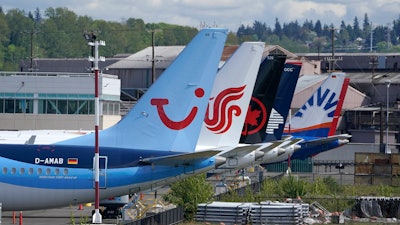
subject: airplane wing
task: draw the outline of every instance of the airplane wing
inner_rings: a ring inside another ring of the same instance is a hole
[[[267,144],[269,143],[271,145],[264,145],[260,144],[260,146],[264,146],[258,150],[260,150],[264,152],[267,152],[272,150],[278,147],[281,147],[279,146],[285,142],[282,140],[277,140],[279,141],[275,141],[264,143]]]
[[[347,139],[351,138],[351,135],[347,134],[339,134],[341,135],[337,135],[326,137],[310,140],[306,140],[305,142],[309,145],[320,145],[326,143],[332,142],[333,141],[338,140],[344,144],[349,142],[349,140]]]
[[[254,144],[252,145],[246,145],[237,147],[231,150],[225,151],[218,155],[227,158],[229,158],[240,157],[252,152],[258,149],[261,145]]]
[[[285,148],[286,148],[290,146],[295,145],[305,140],[301,138],[293,138],[285,140],[285,143],[282,145],[278,147]]]
[[[222,151],[219,155],[225,158],[234,158],[241,157],[250,153],[257,150],[258,151],[262,151],[266,152],[271,150],[279,146],[284,142],[280,140],[278,141],[266,142],[254,144],[244,144],[237,147],[233,149],[229,150]]]
[[[26,144],[34,144],[35,143],[36,135],[32,135],[25,143]]]
[[[172,155],[159,157],[155,157],[142,159],[142,163],[151,165],[170,166],[185,166],[192,165],[195,163],[193,162],[201,161],[214,156],[219,153],[219,151],[211,150],[209,151],[201,151],[197,152]],[[216,163],[220,163],[218,162],[217,161],[222,157],[219,157],[218,160],[216,158]]]

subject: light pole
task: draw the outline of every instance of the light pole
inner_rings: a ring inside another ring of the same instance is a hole
[[[386,144],[385,153],[388,154],[389,152],[388,142],[389,128],[389,124],[388,126],[389,122],[389,89],[391,82],[391,80],[386,80],[385,82],[387,89],[387,94],[386,92],[387,97],[386,101],[387,105],[386,114]]]
[[[95,82],[95,150],[93,168],[94,173],[95,199],[95,211],[92,217],[92,224],[98,224],[102,223],[102,217],[100,213],[99,207],[100,197],[99,190],[100,170],[99,166],[100,162],[99,157],[100,159],[99,152],[99,115],[100,111],[99,92],[99,72],[98,61],[105,61],[105,57],[100,57],[98,51],[98,46],[104,46],[106,42],[102,41],[95,41],[93,40],[87,43],[92,47],[92,55],[94,52],[94,57],[89,57],[89,60],[93,62],[94,70]]]

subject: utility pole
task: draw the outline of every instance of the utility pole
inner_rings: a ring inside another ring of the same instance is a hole
[[[94,57],[89,57],[89,60],[93,62],[94,64],[95,88],[95,144],[94,165],[93,172],[94,170],[95,202],[95,211],[92,217],[92,224],[98,224],[102,223],[102,217],[100,213],[99,206],[100,199],[99,190],[99,184],[100,172],[99,163],[100,165],[99,158],[99,115],[100,111],[99,92],[99,70],[98,61],[105,61],[105,57],[99,57],[98,46],[104,46],[106,42],[102,41],[94,41],[93,36],[88,44],[94,49]]]
[[[389,80],[385,81],[385,82],[387,89],[387,93],[386,93],[387,95],[386,104],[387,102],[386,109],[387,107],[386,112],[386,146],[385,153],[388,154],[390,153],[388,145],[389,128],[389,89],[391,82],[391,80]]]
[[[28,69],[32,72],[34,70],[33,67],[33,38],[34,34],[33,30],[31,30],[30,35],[31,38],[30,49],[31,47],[30,52],[30,69]]]
[[[334,40],[335,29],[336,30],[334,27],[331,27],[331,39],[332,51],[331,49],[332,53],[331,70],[334,71],[335,69],[335,60],[334,62],[335,56]]]
[[[153,30],[151,31],[152,41],[152,84],[154,83],[156,79],[155,70],[155,30]]]
[[[379,151],[380,153],[384,153],[386,152],[385,149],[385,145],[383,141],[383,115],[384,117],[383,112],[383,102],[380,102],[380,118],[379,116],[380,122],[380,140]]]
[[[374,51],[373,50],[373,30],[372,23],[371,21],[370,32],[370,52]]]
[[[331,51],[332,51],[331,57],[325,57],[325,61],[327,61],[329,62],[329,66],[328,73],[334,72],[335,71],[335,67],[336,61],[341,61],[342,59],[342,57],[336,58],[335,55],[335,48],[334,43],[335,31],[338,29],[333,27],[331,27],[329,29],[331,32],[331,43],[332,47]]]

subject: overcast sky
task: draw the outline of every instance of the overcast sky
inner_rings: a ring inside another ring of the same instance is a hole
[[[138,18],[143,19],[145,23],[153,23],[163,22],[172,24],[185,25],[198,28],[202,25],[224,27],[236,32],[238,27],[242,24],[251,26],[255,20],[262,21],[273,29],[276,17],[281,24],[297,20],[301,24],[306,20],[311,20],[315,23],[318,19],[324,24],[333,24],[338,28],[342,20],[347,24],[353,24],[354,19],[357,15],[361,26],[366,12],[373,25],[389,25],[400,16],[400,0],[1,0],[0,6],[6,11],[17,8],[29,12],[39,8],[42,15],[47,8],[65,7],[79,15],[86,15],[96,19],[121,22],[129,18]]]

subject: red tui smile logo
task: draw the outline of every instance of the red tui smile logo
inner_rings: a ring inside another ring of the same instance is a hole
[[[192,108],[188,116],[182,120],[180,121],[174,121],[169,118],[166,114],[164,109],[164,105],[168,105],[169,103],[169,99],[156,98],[155,99],[151,99],[151,105],[155,105],[157,109],[157,111],[163,124],[169,128],[175,130],[180,130],[186,128],[194,119],[197,113],[198,109],[196,106]],[[196,88],[195,93],[196,97],[200,98],[204,96],[204,90],[201,88]]]

